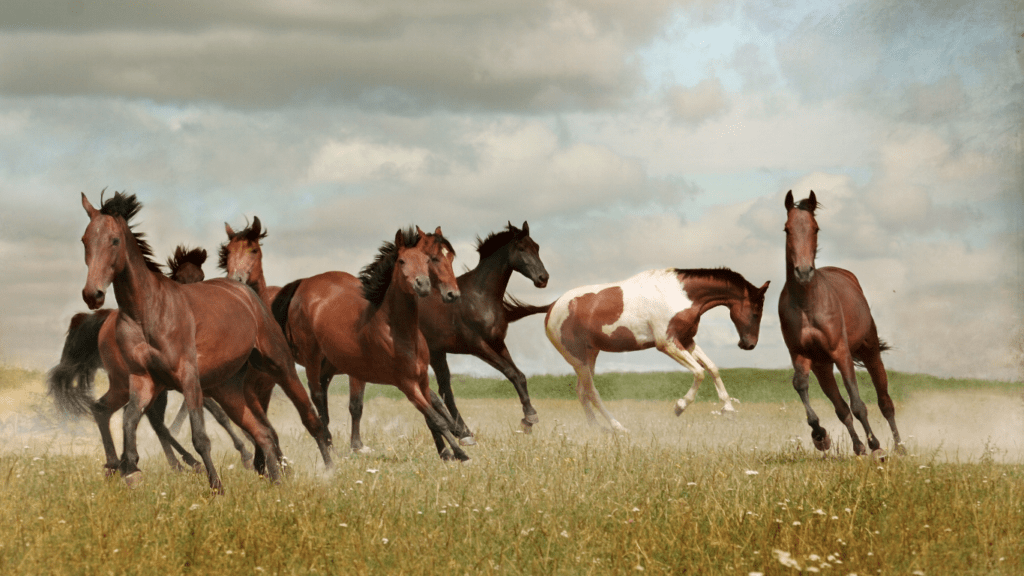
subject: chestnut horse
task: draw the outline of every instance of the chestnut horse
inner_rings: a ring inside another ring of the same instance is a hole
[[[565,293],[548,308],[545,324],[547,337],[577,373],[577,393],[590,424],[596,423],[591,405],[597,408],[616,431],[628,431],[605,409],[593,380],[596,359],[600,351],[619,352],[656,348],[694,373],[693,384],[685,396],[676,403],[675,412],[678,417],[693,400],[706,370],[711,371],[724,411],[735,411],[717,368],[694,340],[702,313],[717,306],[726,306],[740,337],[739,348],[752,350],[757,345],[765,295],[769,282],[757,289],[739,274],[728,269],[669,269],[646,270],[622,282],[580,287]]]
[[[71,404],[57,406],[64,412],[75,415],[91,414],[93,402],[91,396],[96,371],[103,366],[99,343],[99,335],[104,326],[109,323],[112,330],[117,317],[117,309],[102,309],[94,312],[76,314],[70,323],[59,364],[49,371],[47,378],[50,393],[57,400],[72,400]],[[178,451],[187,465],[198,470],[200,463],[176,441],[164,423],[167,401],[167,390],[156,396],[145,412],[160,442],[169,465],[176,470],[183,469],[173,451]],[[179,245],[167,262],[168,277],[182,285],[203,281],[205,276],[201,268],[207,257],[206,251],[198,248],[191,250]],[[243,466],[251,469],[253,456],[246,447],[245,443],[234,430],[227,415],[219,405],[211,399],[204,398],[203,405],[225,429],[242,458]],[[110,359],[118,364],[108,372],[116,374],[127,374],[123,359],[115,350],[111,350]],[[61,391],[76,386],[82,388],[73,394]]]
[[[273,304],[274,315],[284,329],[297,361],[306,368],[308,386],[321,414],[326,417],[326,391],[321,386],[321,372],[348,374],[352,422],[351,449],[358,452],[370,451],[362,443],[359,432],[364,387],[367,382],[393,385],[399,388],[424,416],[442,459],[469,460],[452,433],[453,422],[441,402],[429,389],[429,349],[419,325],[419,300],[429,296],[433,287],[439,288],[443,301],[452,302],[460,297],[451,263],[455,253],[438,226],[434,234],[425,234],[419,228],[397,231],[394,244],[385,242],[374,262],[362,269],[359,278],[343,272],[328,272],[292,282],[282,288]]]
[[[859,394],[854,364],[859,361],[866,368],[876,389],[879,407],[892,431],[897,450],[902,447],[894,416],[894,406],[889,394],[887,376],[880,353],[890,348],[879,337],[863,291],[856,277],[849,270],[833,267],[815,268],[818,227],[814,214],[819,205],[812,190],[808,198],[795,204],[791,190],[784,199],[787,212],[786,232],[786,279],[778,304],[782,333],[794,366],[793,385],[803,402],[815,447],[822,451],[830,449],[831,439],[808,402],[809,371],[813,371],[821,388],[834,405],[836,414],[849,431],[856,455],[866,454],[866,450],[854,427],[854,416],[862,423],[870,449],[880,458],[885,454],[869,426],[867,408]],[[838,368],[850,399],[848,406],[839,389],[832,371],[834,365]]]
[[[139,477],[136,429],[142,413],[156,394],[167,387],[182,392],[188,405],[194,446],[203,460],[211,488],[218,493],[223,488],[212,459],[209,439],[205,430],[202,403],[204,393],[218,401],[236,423],[248,432],[266,458],[269,475],[274,482],[280,481],[280,450],[275,433],[253,392],[240,384],[248,368],[266,372],[279,381],[299,412],[304,425],[316,441],[326,465],[330,468],[329,438],[297,376],[287,343],[264,304],[249,287],[225,278],[181,286],[155,271],[148,245],[129,225],[141,207],[135,196],[116,193],[96,210],[82,193],[82,205],[91,220],[83,237],[88,275],[82,295],[91,310],[103,305],[107,287],[112,284],[120,307],[115,327],[100,334],[101,350],[106,342],[122,354],[128,373],[111,379],[111,389],[96,403],[94,411],[108,457],[108,467],[115,464],[131,486],[137,483]],[[124,449],[119,465],[109,431],[109,415],[124,405]]]

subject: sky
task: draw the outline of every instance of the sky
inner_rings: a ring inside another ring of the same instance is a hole
[[[790,189],[799,200],[813,190],[821,204],[818,264],[848,268],[860,278],[881,336],[894,347],[884,358],[888,369],[941,376],[1020,380],[1024,331],[1024,6],[1009,0],[928,2],[772,0],[604,1],[499,0],[484,2],[403,0],[343,1],[86,2],[79,0],[7,0],[0,11],[0,363],[44,370],[57,362],[70,316],[86,309],[80,294],[87,273],[80,239],[88,220],[80,204],[81,191],[96,205],[102,190],[135,193],[145,205],[137,220],[162,262],[179,242],[208,249],[207,277],[220,276],[215,255],[227,222],[237,230],[257,215],[269,233],[264,242],[264,270],[272,286],[332,269],[357,273],[401,226],[441,227],[456,248],[456,273],[476,266],[475,238],[527,220],[551,279],[543,290],[517,275],[508,290],[522,300],[543,305],[575,286],[620,280],[650,268],[730,267],[758,286],[770,279],[759,345],[743,352],[725,308],[705,314],[696,341],[720,367],[790,367],[775,308],[785,278],[783,198]],[[544,336],[541,315],[513,324],[507,343],[526,374],[572,372]],[[675,363],[654,351],[599,356],[597,371],[676,370]],[[475,357],[448,357],[455,373],[499,376]]]

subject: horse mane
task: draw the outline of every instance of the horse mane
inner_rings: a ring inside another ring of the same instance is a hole
[[[476,249],[482,259],[492,255],[499,249],[509,243],[524,235],[522,230],[509,223],[505,230],[490,233],[487,237],[481,240],[478,236]]]
[[[101,191],[101,205],[99,212],[105,215],[122,218],[125,222],[133,236],[143,257],[148,269],[159,274],[164,274],[161,265],[154,260],[154,254],[152,248],[144,238],[144,233],[135,231],[132,220],[138,213],[142,207],[135,194],[129,194],[115,191],[114,196],[103,201]]]
[[[395,265],[397,261],[398,251],[394,243],[386,241],[382,245],[374,261],[366,266],[360,271],[359,278],[362,285],[363,297],[375,307],[381,306],[390,285]],[[414,227],[408,227],[401,231],[403,238],[403,243],[407,246],[414,246],[420,241],[420,236]],[[454,250],[450,242],[441,235],[430,233],[425,235],[433,238],[454,254]]]
[[[726,267],[718,268],[686,269],[675,269],[675,273],[681,276],[717,280],[729,283],[744,288],[751,293],[755,293],[759,289],[748,281],[740,274]]]
[[[262,240],[266,238],[268,234],[267,229],[261,227],[261,231],[257,234],[253,228],[258,219],[252,224],[247,224],[246,228],[228,235],[228,241],[220,245],[218,257],[218,267],[226,271],[227,270],[228,246],[231,241],[240,238],[245,238],[250,241],[260,244]]]
[[[798,209],[813,213],[823,205],[815,199],[813,202],[808,198],[804,198],[794,205]]]
[[[173,257],[168,257],[167,264],[168,269],[167,276],[173,279],[183,265],[187,264],[193,264],[200,269],[207,259],[207,253],[205,249],[199,248],[188,249],[184,244],[176,247]]]

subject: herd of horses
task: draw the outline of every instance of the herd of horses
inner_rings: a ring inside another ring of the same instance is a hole
[[[334,271],[296,280],[282,287],[267,286],[262,265],[262,244],[268,235],[257,216],[239,232],[226,224],[227,241],[220,247],[219,262],[227,277],[204,280],[205,250],[179,247],[163,272],[142,233],[131,223],[142,207],[136,196],[118,192],[95,207],[81,194],[89,221],[82,239],[88,273],[81,297],[93,312],[77,314],[71,321],[59,364],[48,373],[48,386],[57,406],[67,413],[93,416],[102,436],[108,474],[119,473],[131,487],[141,480],[136,432],[143,413],[149,418],[171,467],[180,468],[175,452],[196,471],[205,470],[212,490],[221,491],[203,416],[207,410],[227,429],[245,465],[278,482],[285,462],[267,411],[275,384],[281,386],[316,443],[328,469],[333,465],[327,391],[334,374],[348,375],[352,451],[368,452],[359,435],[366,382],[396,386],[424,416],[441,459],[469,460],[463,447],[476,443],[456,405],[446,354],[473,354],[501,372],[514,386],[522,403],[524,432],[540,421],[529,397],[526,377],[514,362],[504,342],[510,322],[544,312],[545,334],[577,374],[576,390],[589,423],[596,424],[594,408],[618,431],[627,431],[605,408],[593,380],[597,354],[656,348],[695,374],[692,387],[674,406],[677,417],[693,400],[706,371],[711,373],[725,411],[735,410],[717,368],[694,340],[702,313],[725,305],[745,351],[756,347],[768,282],[758,288],[730,269],[649,269],[624,281],[574,288],[547,306],[530,306],[505,293],[512,274],[517,271],[542,289],[550,279],[526,222],[478,239],[479,266],[457,277],[451,268],[456,252],[439,227],[429,234],[417,227],[400,229],[358,275]],[[866,406],[859,396],[854,363],[865,366],[876,388],[879,406],[890,426],[897,449],[902,448],[880,353],[889,347],[880,340],[861,287],[852,272],[832,267],[816,268],[817,232],[815,194],[795,203],[791,191],[786,195],[786,280],[779,302],[780,326],[794,366],[793,384],[804,404],[816,449],[827,451],[832,442],[808,402],[808,374],[812,370],[851,436],[856,455],[868,453],[854,427],[854,417],[862,424],[869,448],[880,458],[885,454],[869,426]],[[201,463],[177,442],[164,422],[168,389],[185,396],[176,426],[187,415]],[[110,430],[110,417],[123,407],[123,450],[119,457]],[[108,373],[109,390],[97,400],[93,398],[95,373],[101,367]],[[850,399],[847,405],[832,373],[837,366]],[[119,308],[101,309],[111,284]],[[255,449],[251,454],[231,424],[239,426]],[[430,389],[428,367],[435,371],[440,397]],[[308,393],[296,373],[296,363],[306,370]]]

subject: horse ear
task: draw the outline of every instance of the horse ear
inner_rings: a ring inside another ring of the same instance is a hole
[[[234,237],[235,233],[231,226],[226,222],[225,223],[225,229],[227,236],[228,234],[229,239]]]
[[[529,226],[527,221],[524,221],[522,228],[522,231],[527,235],[529,235]]]
[[[437,236],[443,236],[442,230],[440,226],[437,226],[434,232],[434,235]]]
[[[395,246],[400,249],[405,247],[404,236],[400,228],[396,233],[395,242]]]
[[[767,281],[759,288],[759,292],[763,295],[766,293],[770,283],[770,279],[769,281]]]
[[[815,194],[812,189],[808,198],[808,202],[810,205],[810,211],[813,213],[817,205]]]
[[[82,200],[82,205],[91,220],[98,212],[87,199],[87,198],[83,191],[81,194]]]
[[[785,200],[785,207],[787,211],[792,209],[794,205],[794,201],[793,197],[792,190],[787,192]]]
[[[258,240],[261,232],[261,223],[258,216],[254,216],[254,218],[249,237],[252,240]]]

